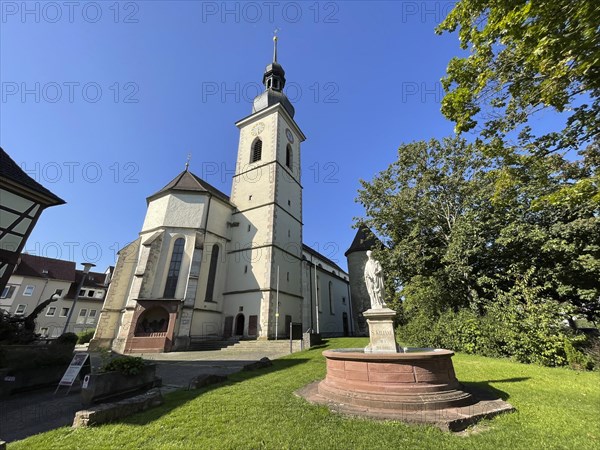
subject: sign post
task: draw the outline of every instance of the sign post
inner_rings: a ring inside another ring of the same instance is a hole
[[[78,353],[74,355],[74,356],[69,366],[65,372],[56,389],[54,393],[55,395],[61,386],[68,386],[67,396],[72,386],[84,365],[89,364],[89,353]]]

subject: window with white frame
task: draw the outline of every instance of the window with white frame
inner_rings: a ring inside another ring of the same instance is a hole
[[[8,298],[8,299],[12,298],[12,296],[16,288],[16,286],[6,286],[3,290],[1,295],[0,296],[1,299],[5,299]]]
[[[27,304],[19,304],[16,309],[14,314],[17,315],[23,315],[26,309]]]
[[[27,285],[24,290],[22,295],[25,296],[32,296],[34,291],[35,287],[34,285]]]
[[[59,295],[57,296],[62,297],[63,291],[63,289],[56,289],[55,294],[55,295]]]
[[[95,291],[93,290],[88,290],[87,292],[87,296],[90,297],[94,297]]]
[[[60,317],[67,317],[70,308],[68,307],[62,307],[60,313]]]
[[[91,311],[90,309],[86,322],[86,324],[94,324],[96,320],[97,310],[92,309]]]
[[[81,308],[76,322],[77,324],[81,324],[85,323],[85,321],[88,311],[86,308]]]
[[[54,316],[57,308],[54,306],[49,306],[46,313],[46,316]]]
[[[54,327],[54,328],[52,332],[51,337],[55,338],[60,336],[62,332],[62,328],[58,327]]]
[[[48,333],[48,328],[46,327],[40,329],[40,333],[42,337],[47,337]]]
[[[100,290],[98,291],[96,291],[95,296],[97,298],[103,298],[104,292],[105,291]]]

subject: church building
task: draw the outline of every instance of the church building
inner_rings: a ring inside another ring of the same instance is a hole
[[[303,243],[301,164],[301,144],[306,138],[294,118],[295,110],[283,91],[286,82],[284,69],[277,61],[277,40],[275,36],[273,62],[267,66],[263,77],[264,91],[254,99],[251,114],[235,123],[239,130],[239,146],[230,197],[190,172],[188,167],[163,188],[147,198],[147,211],[139,237],[121,250],[90,349],[109,348],[121,353],[185,350],[196,340],[235,337],[250,339],[274,339],[288,336],[291,323],[301,324],[302,332],[311,331],[326,336],[353,335],[353,315],[348,274],[335,263]]]

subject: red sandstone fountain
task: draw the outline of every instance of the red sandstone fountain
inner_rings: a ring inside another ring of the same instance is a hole
[[[393,324],[394,311],[386,307],[383,301],[383,283],[380,264],[367,252],[369,259],[365,268],[365,280],[371,299],[371,308],[363,313],[369,326],[370,342],[365,349],[340,349],[323,351],[327,365],[327,374],[324,380],[310,384],[296,392],[310,402],[328,405],[331,410],[345,414],[403,421],[411,423],[432,423],[445,430],[459,431],[481,419],[514,410],[511,405],[482,391],[466,390],[456,378],[452,361],[453,352],[449,350],[424,348],[407,348],[399,349],[395,339]]]

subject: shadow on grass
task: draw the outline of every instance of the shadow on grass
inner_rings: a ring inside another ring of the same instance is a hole
[[[318,344],[320,345],[315,345],[311,347],[310,347],[309,351],[314,350],[324,349],[328,347],[328,344]]]
[[[494,400],[499,398],[506,401],[510,398],[510,395],[506,392],[492,386],[491,383],[506,383],[527,381],[531,377],[517,377],[500,380],[492,380],[476,382],[468,382],[460,381],[467,391],[475,395],[481,400]]]
[[[147,425],[170,413],[174,410],[208,392],[228,386],[232,386],[242,382],[278,371],[287,369],[307,362],[311,359],[279,359],[272,361],[273,365],[262,369],[242,371],[230,374],[230,378],[226,381],[197,389],[189,390],[183,388],[165,395],[165,403],[158,407],[112,422],[117,423],[133,425]],[[219,409],[220,405],[211,405],[211,410]],[[210,361],[217,364],[220,361]],[[161,361],[161,364],[166,362]]]

